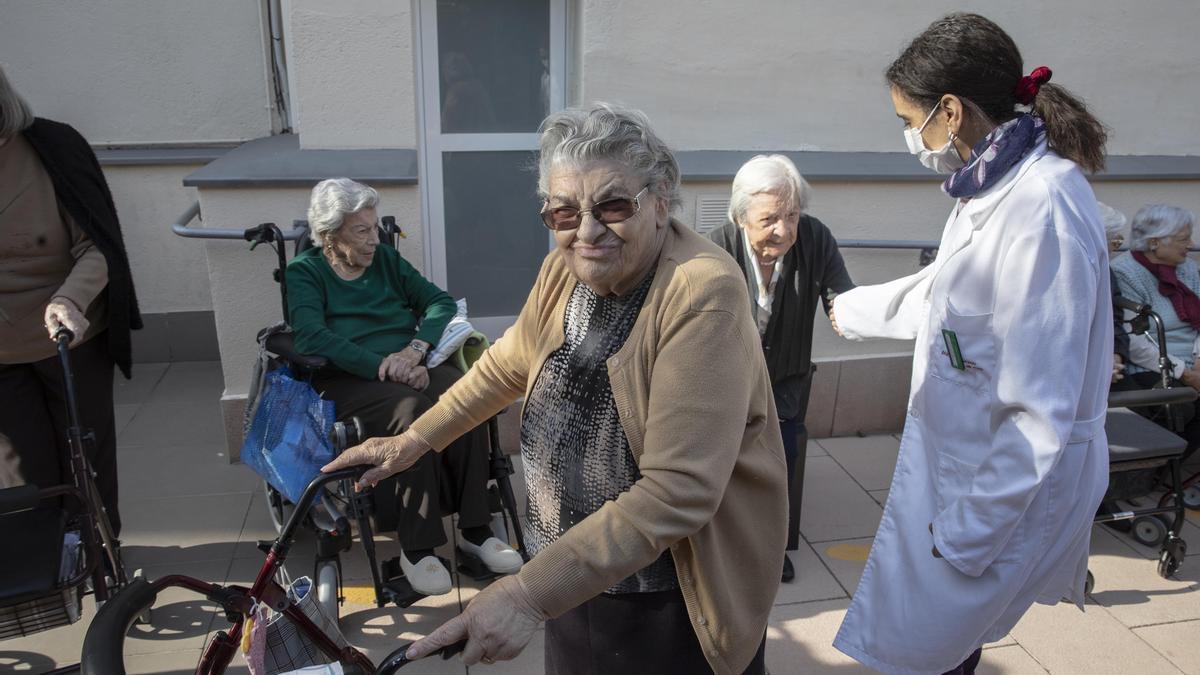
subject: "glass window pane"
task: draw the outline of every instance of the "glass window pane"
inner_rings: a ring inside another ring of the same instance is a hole
[[[549,111],[549,0],[439,0],[437,4],[438,56],[440,71],[441,133],[507,133],[534,132]]]
[[[448,152],[443,154],[444,205],[448,292],[456,298],[467,298],[470,316],[516,316],[526,299],[549,247],[549,235],[538,215],[541,205],[536,193],[535,152]]]

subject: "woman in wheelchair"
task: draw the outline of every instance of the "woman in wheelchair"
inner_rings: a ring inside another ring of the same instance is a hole
[[[324,180],[313,188],[308,215],[314,247],[297,255],[287,266],[288,307],[297,351],[326,357],[332,365],[315,373],[312,386],[326,399],[333,401],[338,419],[361,418],[366,437],[399,435],[462,376],[453,366],[425,367],[425,356],[438,340],[457,309],[452,297],[427,280],[391,246],[380,246],[376,208],[380,199],[376,190],[343,177]],[[433,550],[446,542],[442,516],[457,511],[463,550],[479,558],[495,573],[514,573],[523,562],[514,550],[493,536],[487,495],[488,461],[486,434],[477,427],[440,453],[430,453],[390,483],[381,483],[377,490],[395,491],[399,504],[397,535],[402,547],[401,568],[416,591],[431,596],[451,591],[451,576]]]
[[[1188,210],[1164,205],[1148,205],[1139,210],[1131,223],[1130,252],[1112,259],[1111,268],[1121,296],[1152,307],[1164,324],[1173,380],[1200,390],[1200,360],[1197,356],[1200,345],[1200,268],[1188,255],[1192,240],[1194,217]],[[1124,379],[1114,384],[1113,389],[1149,389],[1159,382],[1158,362],[1159,350],[1149,331],[1142,335],[1130,335],[1129,358]],[[1200,415],[1193,409],[1185,412],[1190,418],[1179,433],[1187,440],[1189,452],[1200,446]]]

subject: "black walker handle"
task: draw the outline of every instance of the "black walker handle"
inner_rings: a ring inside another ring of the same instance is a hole
[[[408,649],[414,644],[410,642],[403,645],[391,653],[382,661],[377,669],[377,675],[391,675],[405,665],[414,661],[408,658]],[[441,655],[442,660],[447,660],[453,656],[462,652],[468,640],[464,639],[434,651],[424,659],[437,654]]]

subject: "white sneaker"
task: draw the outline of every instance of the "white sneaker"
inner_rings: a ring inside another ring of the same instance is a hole
[[[440,560],[434,555],[425,556],[415,564],[410,563],[407,556],[401,551],[400,559],[402,571],[412,587],[416,592],[429,596],[441,595],[450,592],[453,587],[451,576]]]
[[[501,574],[509,574],[517,572],[522,566],[524,562],[519,554],[512,548],[495,537],[490,537],[481,545],[477,546],[464,538],[460,541],[459,545],[462,550],[482,560],[486,567],[494,573]]]

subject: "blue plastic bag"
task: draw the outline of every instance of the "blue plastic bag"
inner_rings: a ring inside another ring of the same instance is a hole
[[[329,436],[335,419],[333,402],[322,399],[308,383],[294,379],[288,368],[280,368],[267,374],[252,422],[247,430],[241,451],[241,460],[293,503],[298,502],[308,484],[319,475],[321,467],[333,459],[333,450]]]

